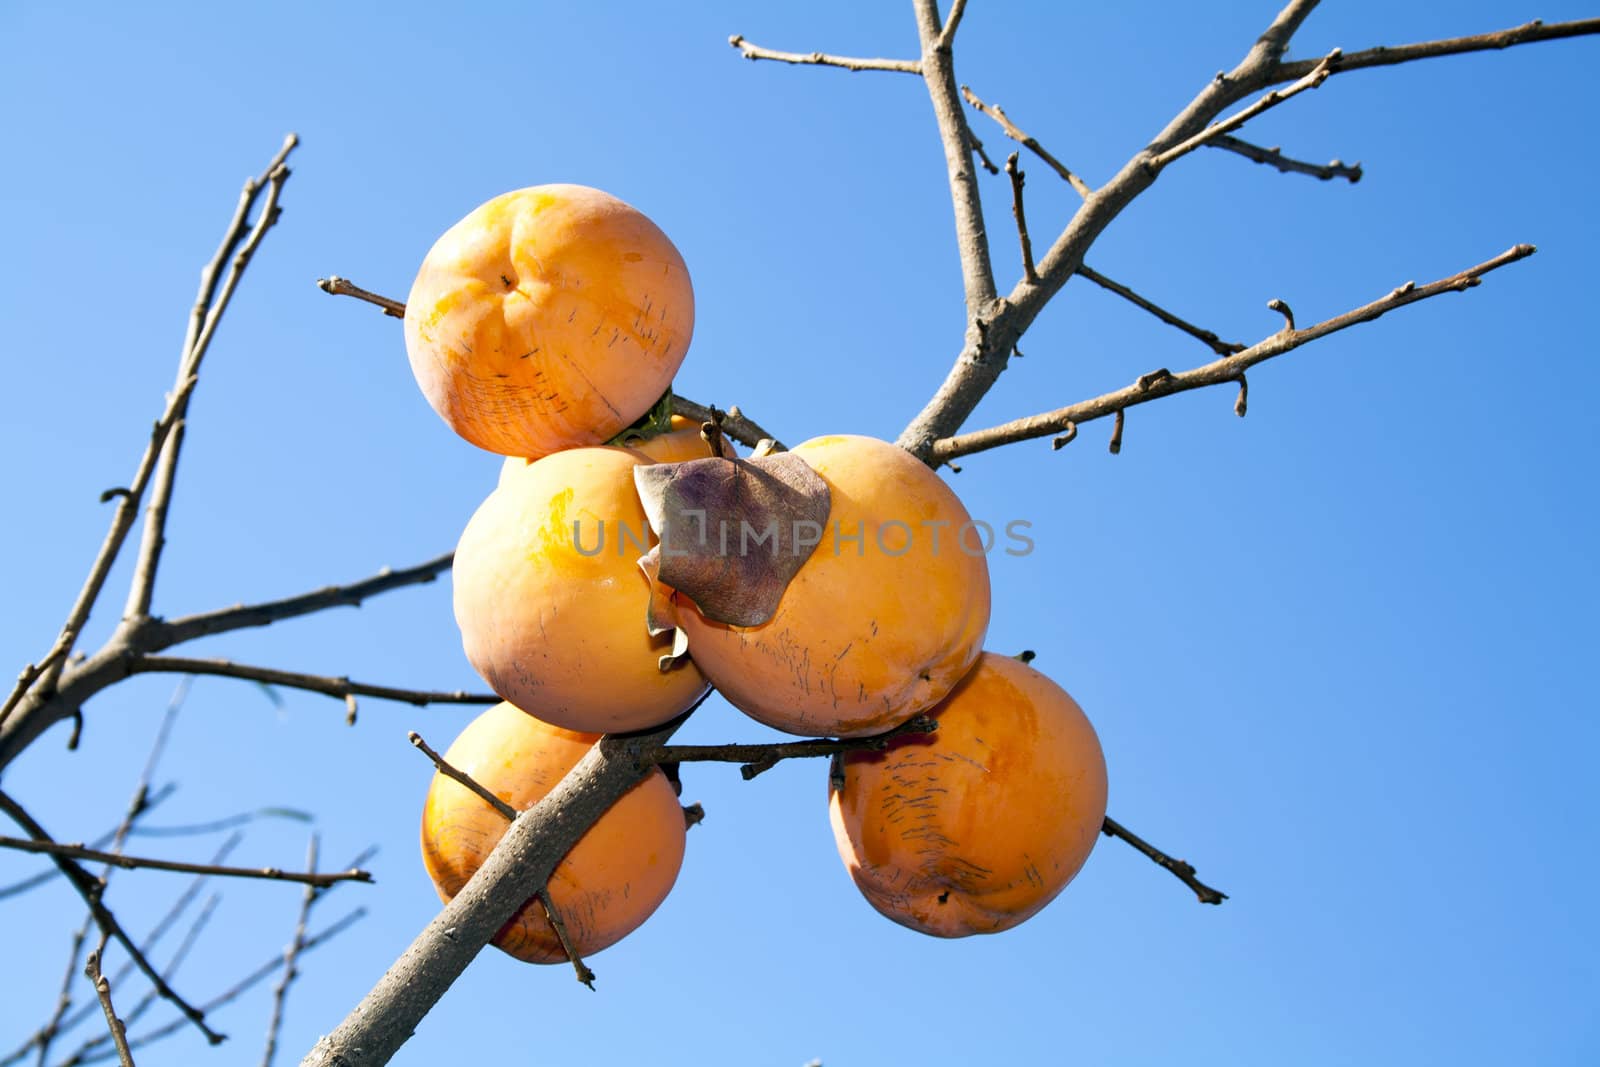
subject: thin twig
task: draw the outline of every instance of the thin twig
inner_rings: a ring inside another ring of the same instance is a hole
[[[937,441],[931,453],[938,462],[1012,443],[1053,434],[1077,425],[1120,412],[1125,408],[1178,393],[1213,385],[1236,382],[1244,371],[1262,362],[1284,354],[1321,337],[1378,318],[1392,310],[1448,292],[1460,292],[1478,285],[1483,275],[1535,253],[1534,247],[1523,243],[1487,261],[1446,278],[1419,287],[1409,282],[1375,301],[1303,329],[1287,328],[1232,356],[1164,378],[1141,388],[1138,383],[1067,407]]]
[[[128,673],[174,673],[222,676],[314,692],[341,699],[348,695],[365,696],[418,705],[433,703],[483,705],[498,703],[501,698],[492,694],[479,694],[462,691],[423,691],[367,684],[336,676],[321,676],[241,664],[221,659],[156,656],[136,656],[125,665]]]
[[[1213,332],[1194,325],[1161,307],[1129,288],[1107,277],[1085,264],[1079,267],[1076,273],[1139,307],[1166,323],[1179,329],[1204,343],[1221,357],[1244,351],[1245,345],[1223,341]]]
[[[1150,171],[1157,172],[1176,160],[1219,137],[1243,126],[1251,119],[1303,92],[1317,88],[1333,73],[1341,58],[1341,50],[1335,48],[1302,77],[1285,89],[1271,90],[1255,102],[1232,115],[1211,125],[1148,161],[1146,165]]]
[[[720,411],[721,417],[720,424],[723,434],[748,447],[756,447],[763,440],[772,440],[779,450],[785,450],[785,446],[770,433],[743,413],[737,405],[722,411],[711,405],[703,405],[675,393],[672,398],[672,411],[693,421],[703,423],[712,421],[714,412]]]
[[[278,953],[222,993],[205,1002],[201,1008],[209,1014],[235,1000],[278,971],[284,964],[283,953]],[[367,908],[357,908],[306,940],[299,953],[302,957],[339,935],[367,914]],[[151,1031],[137,1035],[130,1042],[130,1048],[137,1050],[170,1036],[180,1030],[185,1021],[180,1018],[171,1021]],[[78,1067],[111,1058],[111,1054],[95,1052],[104,1040],[88,1042],[57,1067]]]
[[[1537,20],[1512,28],[1471,36],[1443,39],[1392,47],[1380,46],[1344,55],[1337,66],[1340,72],[1486,50],[1495,50],[1528,43],[1571,37],[1600,34],[1600,17],[1559,23],[1547,24]],[[1276,72],[1276,81],[1293,81],[1313,71],[1319,60],[1305,60],[1280,64]]]
[[[349,296],[374,305],[382,309],[387,316],[404,319],[405,305],[400,302],[380,295],[360,287],[337,275],[333,275],[326,278],[319,278],[316,283],[321,290],[331,295]]]
[[[819,52],[803,53],[791,53],[764,48],[748,42],[742,35],[734,34],[729,37],[729,44],[739,50],[746,60],[767,60],[799,65],[815,65],[842,68],[853,72],[870,71],[882,71],[921,74],[921,66],[915,61],[874,58],[859,58],[835,56]]]
[[[819,757],[857,751],[883,751],[894,737],[905,734],[930,734],[937,730],[937,721],[925,715],[919,715],[890,730],[874,736],[850,739],[819,738],[792,742],[714,745],[663,745],[648,756],[653,763],[710,762],[741,763],[741,776],[749,781],[785,759]]]
[[[221,866],[134,856],[91,849],[75,844],[33,839],[23,839],[0,835],[0,848],[88,862],[100,862],[123,869],[144,869],[225,877],[293,882],[323,887],[342,881],[372,882],[371,873],[362,869],[315,875],[275,868],[253,868]]]
[[[238,212],[218,253],[202,274],[200,295],[193,310],[177,376],[177,390],[192,390],[203,360],[241,278],[265,236],[279,216],[278,200],[290,173],[285,162],[299,140],[291,132],[262,175],[247,181],[241,194]],[[184,435],[182,421],[186,416],[189,399],[185,394],[177,406],[177,421],[160,450],[123,618],[139,620],[149,615],[157,569],[165,542],[165,527]],[[264,190],[264,198],[253,226],[248,221],[249,211]],[[216,271],[227,260],[229,270],[218,288]]]
[[[1025,214],[1023,193],[1025,176],[1018,166],[1019,154],[1014,152],[1008,156],[1005,169],[1011,181],[1013,200],[1012,209],[1018,232],[1025,278],[1031,283],[1037,283],[1038,277],[1033,258],[1032,246],[1027,227]]]
[[[280,621],[319,612],[335,606],[360,607],[367,599],[392,590],[433,582],[452,566],[453,552],[448,552],[416,565],[398,570],[385,567],[372,576],[347,584],[327,586],[283,599],[230,607],[159,622],[152,631],[151,649],[162,648],[198,638],[250,627],[264,626]]]
[[[203,1011],[196,1008],[173,990],[128,935],[114,915],[101,900],[105,884],[94,877],[68,856],[52,855],[53,860],[89,907],[99,928],[120,944],[159,993],[181,1011],[186,1019],[202,1032],[212,1045],[219,1043],[225,1038],[205,1024]],[[4,791],[0,791],[0,808],[35,841],[52,842],[50,836],[31,815]]]
[[[1229,135],[1220,135],[1209,141],[1209,147],[1227,150],[1259,163],[1275,167],[1279,172],[1305,174],[1325,181],[1337,178],[1345,178],[1352,184],[1358,183],[1363,175],[1362,164],[1348,165],[1337,159],[1325,165],[1313,164],[1282,155],[1280,147],[1265,148]]]
[[[85,974],[94,987],[122,1067],[135,1067],[128,1045],[124,1023],[116,1014],[111,997],[111,987],[101,970],[100,961],[109,936],[102,932],[99,946],[89,954],[85,968]]]
[[[52,867],[30,877],[0,888],[0,900],[27,892],[60,876],[60,871]],[[177,786],[173,783],[169,783],[147,796],[143,813],[149,813],[175,792]],[[107,848],[116,838],[121,826],[107,831],[92,840],[90,848]],[[144,828],[135,826],[128,831],[131,836],[145,833]],[[5,1060],[0,1060],[0,1067],[4,1067]],[[74,979],[77,972],[74,967]]]
[[[1044,148],[1036,139],[1019,128],[999,105],[991,105],[980,99],[969,86],[962,85],[961,92],[967,103],[999,124],[1007,136],[1032,152],[1048,165],[1082,197],[1086,199],[1094,192],[1089,185]]]
[[[983,142],[969,129],[969,138],[973,151],[977,154],[982,165],[989,174],[998,175],[1001,171],[993,162],[986,153]]]
[[[271,1067],[275,1054],[288,993],[298,975],[297,960],[306,940],[309,917],[319,892],[317,885],[308,880],[303,894],[291,940],[284,953],[283,972],[273,991],[272,1007],[261,1062],[263,1067]],[[315,875],[318,859],[319,843],[318,834],[312,833],[309,838],[306,860],[306,874]]]
[[[438,772],[461,784],[485,801],[508,821],[514,820],[518,814],[517,810],[473,778],[451,764],[435,750],[414,730],[407,734],[411,744],[424,754],[433,764]]]
[[[592,991],[595,989],[594,982],[596,976],[577,952],[570,939],[565,924],[552,900],[547,885],[538,890],[536,896],[541,904],[546,917],[556,934],[559,944],[574,968],[576,979]]]
[[[1195,868],[1186,861],[1173,858],[1152,846],[1108,816],[1104,819],[1102,833],[1111,837],[1119,837],[1157,864],[1170,872],[1192,890],[1202,904],[1219,905],[1228,898],[1227,894],[1205,885],[1196,878]]]

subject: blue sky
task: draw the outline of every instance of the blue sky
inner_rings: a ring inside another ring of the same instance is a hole
[[[1213,910],[1122,844],[1104,840],[1073,886],[1013,933],[946,944],[889,925],[858,898],[833,851],[821,764],[789,763],[748,784],[730,768],[691,768],[685,794],[708,808],[673,896],[645,928],[593,960],[601,991],[487,952],[430,1015],[397,1063],[471,1059],[719,1064],[1100,1063],[1593,1062],[1599,1052],[1594,908],[1596,563],[1593,286],[1595,39],[1341,75],[1244,131],[1295,156],[1363,161],[1361,183],[1320,183],[1205,150],[1176,165],[1101,238],[1087,262],[1230,338],[1252,343],[1280,327],[1266,301],[1285,298],[1305,324],[1532,241],[1541,252],[1486,282],[1320,342],[1252,372],[1250,416],[1234,418],[1232,390],[1189,394],[1129,412],[1122,455],[1108,455],[1101,423],[1059,453],[1038,442],[970,458],[950,480],[975,516],[1034,523],[1035,553],[994,559],[993,651],[1030,648],[1093,718],[1108,754],[1113,816],[1197,866],[1233,899]],[[908,4],[808,4],[356,5],[7,5],[0,12],[0,94],[13,103],[0,191],[0,310],[7,324],[0,477],[6,501],[0,655],[17,668],[46,648],[105,529],[100,490],[126,481],[170,378],[195,282],[238,193],[291,128],[302,136],[283,210],[218,337],[195,400],[156,610],[170,616],[351,579],[445,551],[495,480],[499,461],[451,436],[412,384],[397,322],[312,286],[330,272],[401,298],[433,238],[476,204],[507,189],[556,180],[596,184],[645,210],[680,246],[697,285],[697,333],[677,385],[685,395],[743,408],[790,442],[829,431],[895,436],[942,378],[961,340],[960,286],[943,167],[926,96],[915,78],[744,63],[725,42],[735,31],[772,48],[899,56],[915,49]],[[277,804],[315,812],[329,863],[378,843],[377,886],[340,888],[319,907],[324,922],[361,903],[369,918],[310,959],[290,1001],[279,1062],[292,1062],[354,1003],[436,909],[414,840],[429,769],[404,740],[414,728],[442,748],[472,713],[365,702],[354,730],[336,700],[208,678],[195,684],[164,769],[180,788],[150,823],[167,826]],[[1272,3],[1080,5],[973,0],[957,48],[957,75],[1092,181],[1102,181],[1271,21]],[[192,649],[195,653],[423,688],[473,687],[442,583]],[[1079,280],[1049,308],[970,427],[1100,394],[1152,369],[1205,363],[1208,350]],[[4,785],[62,839],[91,838],[115,822],[175,679],[145,677],[94,699],[79,753],[51,733],[5,774]],[[1319,10],[1297,39],[1299,57],[1593,14],[1567,0],[1399,5],[1360,1]],[[0,1055],[51,1010],[77,900],[60,884],[1,904]],[[176,985],[200,1000],[283,948],[299,899],[285,886],[232,886]],[[183,878],[127,871],[109,899],[135,930],[155,922]],[[268,1008],[259,994],[216,1014],[233,1039],[211,1062],[255,1062]],[[296,866],[306,827],[281,820],[253,827],[235,861]],[[1025,159],[1035,244],[1066,220],[1075,196]],[[983,183],[1003,288],[1017,275],[1004,177]],[[696,741],[761,739],[761,729],[714,700],[681,735]],[[148,1061],[206,1062],[186,1032]],[[120,605],[121,571],[87,638],[103,638]],[[212,842],[145,841],[147,850],[198,857]],[[0,884],[39,868],[36,858],[2,855]],[[972,117],[994,156],[1008,150],[997,128]]]

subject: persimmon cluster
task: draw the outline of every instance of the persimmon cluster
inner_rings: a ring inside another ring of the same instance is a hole
[[[718,432],[670,413],[671,382],[689,348],[696,309],[688,270],[670,239],[642,213],[608,194],[578,185],[543,185],[486,202],[445,233],[427,255],[406,304],[405,337],[413,372],[431,405],[462,438],[505,457],[498,484],[468,522],[455,553],[454,608],[467,658],[503,701],[466,727],[444,758],[518,810],[539,801],[603,734],[651,729],[681,715],[712,689],[761,724],[796,735],[863,739],[890,731],[922,713],[938,723],[932,734],[897,733],[883,749],[844,754],[830,773],[830,813],[840,853],[857,887],[879,912],[908,927],[945,938],[1009,929],[1044,907],[1080,869],[1097,839],[1107,801],[1104,759],[1092,726],[1066,691],[1019,660],[981,651],[990,616],[988,560],[924,533],[972,526],[963,504],[934,471],[901,448],[870,437],[837,434],[740,458]],[[555,870],[547,894],[574,951],[587,956],[639,926],[667,896],[684,857],[685,825],[673,788],[656,768],[596,823]],[[457,781],[437,774],[426,800],[421,837],[426,868],[446,901],[462,888],[505,831],[501,814]],[[536,963],[567,958],[542,902],[530,900],[494,940],[504,951]]]

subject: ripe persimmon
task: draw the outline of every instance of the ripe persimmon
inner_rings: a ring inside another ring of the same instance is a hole
[[[985,554],[961,502],[938,475],[901,448],[870,437],[841,435],[815,438],[792,449],[828,484],[831,511],[814,549],[791,579],[773,616],[758,626],[733,625],[706,618],[687,595],[677,594],[678,620],[695,663],[731,703],[760,722],[791,733],[857,737],[887,730],[937,702],[965,675],[980,653],[990,614],[990,588]],[[734,531],[730,539],[744,551],[762,551]]]
[[[643,923],[667,897],[684,859],[686,823],[673,788],[659,768],[655,768],[592,825],[556,867],[547,884],[551,903],[580,957],[609,947]],[[601,735],[570,732],[550,725],[506,702],[487,709],[467,726],[446,752],[445,759],[520,812],[538,802],[576,765]],[[442,900],[448,902],[469,880],[500,839],[509,823],[494,807],[455,780],[436,773],[425,801],[420,840],[424,864]],[[563,962],[567,957],[538,899],[531,899],[498,933],[492,943],[519,959],[536,963]]]
[[[701,434],[701,424],[682,415],[672,415],[669,426],[664,432],[646,437],[624,437],[618,444],[642,455],[654,463],[672,463],[711,457],[713,453]],[[536,461],[509,455],[503,462],[498,483],[503,485],[507,478],[530,467]],[[722,455],[731,458],[736,454],[731,442],[722,437]]]
[[[427,400],[455,431],[475,445],[500,454],[537,458],[564,448],[604,443],[638,419],[665,394],[690,342],[694,317],[693,293],[685,263],[669,239],[642,213],[607,193],[583,186],[554,184],[513,191],[486,202],[444,233],[428,253],[407,299],[404,334],[412,369]]]
[[[654,541],[633,483],[632,468],[647,461],[641,454],[614,446],[565,450],[538,460],[502,483],[477,509],[459,540],[453,568],[455,615],[468,659],[498,695],[560,727],[590,732],[620,732],[654,727],[687,709],[708,687],[694,663],[682,658],[663,671],[659,659],[671,651],[671,637],[650,635],[647,624],[650,584],[636,561]]]
[[[1023,922],[1049,903],[1079,871],[1097,840],[1105,817],[1107,787],[1104,757],[1093,727],[1075,701],[1048,677],[1012,658],[985,652],[974,669],[929,715],[939,724],[933,734],[895,736],[886,751],[842,755],[842,786],[835,776],[830,789],[830,815],[839,852],[858,888],[875,909],[897,923],[934,936],[953,937],[1002,931]]]

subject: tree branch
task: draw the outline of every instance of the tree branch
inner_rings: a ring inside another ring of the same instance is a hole
[[[931,734],[937,730],[937,721],[925,715],[918,715],[885,733],[868,737],[848,739],[819,738],[792,742],[714,745],[665,745],[650,753],[648,758],[655,764],[694,762],[720,762],[741,763],[741,777],[750,780],[786,759],[829,756],[856,751],[883,751],[892,738],[904,734]]]
[[[761,47],[748,42],[742,35],[734,34],[729,37],[729,44],[739,50],[746,60],[767,60],[799,65],[814,65],[836,67],[854,72],[869,71],[880,71],[921,74],[920,66],[914,61],[874,58],[854,58],[828,55],[820,52],[802,53],[782,52]]]
[[[1571,37],[1600,34],[1600,17],[1550,24],[1537,20],[1515,27],[1477,35],[1436,40],[1393,47],[1380,46],[1344,55],[1337,66],[1340,72],[1366,68],[1394,65],[1419,60],[1486,50],[1495,50],[1528,43]],[[1305,77],[1319,61],[1305,60],[1280,64],[1276,73],[1276,81],[1290,81]]]
[[[1239,381],[1246,370],[1324,336],[1378,318],[1388,312],[1446,292],[1458,292],[1478,285],[1483,275],[1533,254],[1534,246],[1524,244],[1454,275],[1419,287],[1409,282],[1374,301],[1304,329],[1295,329],[1290,321],[1282,331],[1236,354],[1178,374],[1162,371],[1143,376],[1136,384],[1077,404],[936,442],[931,454],[938,462],[1020,441],[1050,435],[1099,418],[1120,413],[1126,408],[1174,394],[1208,386]]]
[[[1147,161],[1146,166],[1153,171],[1159,171],[1174,161],[1219,137],[1243,126],[1251,119],[1306,91],[1318,88],[1333,72],[1342,54],[1336,47],[1304,76],[1298,79],[1286,89],[1270,91],[1255,102],[1229,117],[1211,125]]]
[[[303,1067],[360,1067],[387,1062],[460,973],[512,915],[545,884],[557,864],[590,826],[653,767],[646,754],[662,745],[685,719],[681,717],[648,733],[604,736],[541,802],[519,815],[475,875],[426,927],[333,1033],[323,1037],[303,1061]]]
[[[372,877],[369,871],[355,870],[325,874],[306,874],[274,868],[244,868],[212,865],[134,856],[92,849],[75,844],[33,839],[21,839],[0,835],[0,848],[90,862],[98,862],[124,869],[144,869],[227,877],[295,882],[323,888],[341,881],[372,882]]]
[[[284,964],[282,976],[273,991],[273,1005],[268,1026],[261,1063],[263,1067],[271,1067],[275,1054],[288,993],[298,974],[296,965],[307,936],[307,929],[310,915],[319,893],[317,884],[307,880],[292,937],[283,957]],[[314,833],[309,838],[306,861],[307,874],[314,875],[318,863],[319,837]]]
[[[398,301],[380,295],[355,285],[341,276],[333,275],[326,278],[319,278],[316,283],[321,290],[331,295],[341,295],[353,297],[381,308],[389,317],[404,319],[405,305]]]
[[[89,954],[85,968],[85,975],[93,985],[106,1020],[109,1032],[116,1048],[118,1058],[122,1067],[135,1067],[128,1045],[124,1024],[117,1016],[111,998],[111,986],[101,971],[100,963],[108,936],[103,932],[99,946]]]
[[[415,566],[396,571],[386,567],[371,577],[343,585],[332,585],[291,597],[249,605],[241,605],[154,623],[146,646],[153,651],[198,638],[250,627],[257,627],[339,606],[359,607],[366,599],[395,589],[430,583],[452,566],[453,552],[447,552]]]
[[[1325,165],[1317,165],[1284,156],[1278,146],[1264,148],[1230,135],[1220,135],[1209,141],[1208,147],[1227,150],[1259,163],[1272,166],[1284,173],[1296,173],[1310,176],[1326,181],[1335,178],[1345,178],[1352,184],[1358,183],[1363,175],[1361,164],[1347,165],[1336,159]]]
[[[1113,280],[1084,264],[1076,270],[1079,275],[1134,304],[1164,322],[1203,342],[1217,354],[1223,356],[1231,355],[1244,350],[1244,345],[1231,342],[1224,342],[1213,332],[1196,326],[1168,311],[1127,287]]]
[[[967,0],[952,0],[951,7],[947,15],[935,46],[940,50],[948,52],[951,48],[960,23],[964,15]]]
[[[1018,166],[1018,153],[1014,152],[1008,156],[1006,170],[1011,182],[1013,198],[1012,209],[1018,232],[1024,276],[1029,282],[1036,283],[1038,278],[1034,262],[1031,242],[1028,232],[1025,214],[1023,193],[1025,176]]]
[[[772,440],[780,450],[787,448],[773,435],[743,413],[738,406],[733,406],[721,412],[720,427],[723,433],[738,442],[752,448],[760,444],[763,439]],[[701,423],[713,421],[713,413],[721,410],[713,406],[703,405],[675,393],[672,397],[672,409],[674,413]]]
[[[52,859],[87,904],[98,927],[121,945],[162,997],[173,1003],[213,1046],[225,1038],[206,1025],[203,1012],[191,1005],[171,988],[125,931],[114,915],[102,902],[104,883],[96,879],[70,858],[53,854]],[[5,792],[0,791],[0,808],[35,841],[49,842],[53,840],[33,817]]]
[[[1086,199],[1094,192],[1089,185],[1042,147],[1037,140],[1023,131],[1012,122],[1004,109],[997,105],[989,105],[979,98],[969,86],[963,85],[960,90],[967,103],[999,124],[1006,135],[1032,152],[1048,165],[1082,197]]]
[[[954,73],[952,53],[947,44],[941,48],[943,32],[935,0],[914,0],[922,56],[920,70],[932,105],[944,151],[963,280],[969,331],[989,310],[997,297],[977,181],[969,148],[971,136],[962,107]]]
[[[469,775],[454,766],[435,750],[415,731],[409,731],[408,740],[431,761],[439,773],[457,782],[472,792],[494,809],[509,822],[514,820],[519,814],[517,810]]]
[[[123,617],[136,619],[148,616],[157,569],[165,540],[165,528],[183,437],[182,421],[186,415],[189,396],[204,357],[243,274],[265,236],[279,216],[278,200],[290,173],[285,162],[299,140],[291,132],[261,176],[247,180],[233,220],[215,258],[204,268],[179,365],[175,426],[161,447],[140,545]],[[249,212],[264,190],[265,198],[254,225],[248,223]],[[216,275],[223,263],[228,261],[228,271],[218,290]]]
[[[1170,872],[1192,890],[1201,904],[1219,905],[1228,898],[1227,894],[1212,888],[1198,881],[1195,868],[1186,861],[1175,859],[1149,844],[1108,816],[1104,819],[1102,833],[1107,836],[1120,838],[1157,864]]]
[[[432,703],[483,705],[498,703],[501,699],[493,694],[477,694],[464,691],[424,691],[366,684],[343,677],[313,675],[242,664],[220,659],[144,655],[135,657],[126,664],[127,674],[152,673],[174,673],[222,676],[310,691],[337,698],[364,696],[407,703],[420,706]]]

